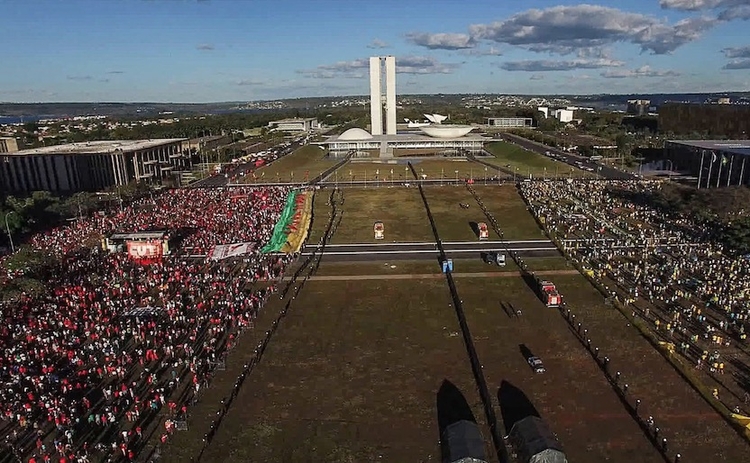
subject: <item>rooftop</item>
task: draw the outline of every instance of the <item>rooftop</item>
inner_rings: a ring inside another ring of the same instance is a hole
[[[750,140],[668,140],[668,142],[705,150],[720,151],[727,153],[746,156],[750,156]]]
[[[338,135],[329,137],[324,142],[312,142],[315,144],[327,144],[339,142],[380,142],[385,141],[389,143],[410,142],[432,142],[436,143],[450,141],[490,141],[490,138],[478,135],[468,135],[452,138],[438,138],[429,136],[416,132],[407,132],[394,135],[370,135],[370,137],[357,139],[346,137],[342,138]],[[370,134],[364,131],[358,133]]]
[[[126,140],[105,140],[85,142],[51,146],[21,150],[13,153],[3,153],[3,155],[12,155],[16,156],[29,155],[83,154],[90,154],[113,153],[119,150],[123,152],[133,152],[179,142],[186,141],[184,138],[175,138],[173,139]]]
[[[317,118],[312,117],[310,118],[288,118],[279,120],[271,121],[272,124],[289,123],[312,121],[316,120]]]

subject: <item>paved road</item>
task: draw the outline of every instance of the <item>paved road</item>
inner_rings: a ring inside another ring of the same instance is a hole
[[[602,177],[609,180],[626,180],[637,179],[636,175],[618,170],[608,166],[589,161],[588,158],[574,155],[558,149],[551,147],[508,133],[504,133],[500,135],[504,140],[518,145],[530,151],[543,155],[548,151],[554,153],[559,156],[562,161],[576,168],[580,168],[577,163],[584,167],[592,168]]]
[[[194,182],[189,186],[193,188],[210,188],[227,186],[229,183],[229,177],[242,178],[242,175],[247,176],[260,167],[255,166],[255,159],[244,163],[239,164],[228,172],[228,177],[223,174],[216,174],[201,180]],[[301,146],[302,142],[298,140],[293,142],[288,146],[282,149],[274,160],[266,163],[262,167],[264,167],[293,152]],[[270,148],[275,150],[278,146]],[[246,183],[240,186],[248,186]]]
[[[374,243],[372,244],[327,244],[323,255],[327,261],[367,261],[387,259],[392,260],[436,259],[440,254],[435,243]],[[503,241],[477,241],[475,242],[443,242],[443,246],[448,257],[455,258],[479,258],[482,252],[503,250]],[[533,257],[560,256],[558,250],[548,239],[532,240],[506,241],[508,248],[517,252],[522,256]],[[310,245],[303,248],[302,255],[307,256],[311,255],[315,245]]]
[[[442,279],[446,277],[441,273],[431,273],[429,274],[379,274],[357,275],[315,275],[308,277],[309,280],[330,281],[378,280],[406,280],[429,279]],[[453,277],[460,278],[509,278],[522,276],[522,273],[517,271],[496,271],[492,272],[452,272]],[[555,270],[534,272],[540,276],[568,275],[578,274],[578,270],[573,269],[567,270]],[[284,277],[282,281],[291,281],[293,277]]]

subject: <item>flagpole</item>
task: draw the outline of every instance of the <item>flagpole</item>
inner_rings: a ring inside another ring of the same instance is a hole
[[[739,187],[742,183],[743,177],[744,177],[744,173],[746,157],[743,157],[740,175],[738,181],[738,185]]]
[[[701,188],[702,170],[703,172],[705,154],[705,150],[702,150],[701,162],[699,172],[698,183],[697,188],[699,189]]]
[[[734,155],[732,155],[732,157],[730,161],[728,174],[727,181],[727,187],[730,186],[730,182],[732,171],[733,164],[734,160]]]

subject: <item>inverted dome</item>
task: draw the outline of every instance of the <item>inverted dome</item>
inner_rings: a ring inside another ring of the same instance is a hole
[[[343,141],[349,141],[368,140],[374,138],[371,134],[364,130],[360,128],[350,128],[341,134],[338,138],[338,140]]]
[[[436,138],[459,138],[469,133],[474,127],[470,126],[452,125],[432,125],[428,126],[420,127],[420,130],[429,136]]]

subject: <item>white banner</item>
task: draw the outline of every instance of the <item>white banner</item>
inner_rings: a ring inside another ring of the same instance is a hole
[[[250,253],[256,248],[256,243],[250,242],[245,243],[240,243],[224,245],[215,245],[207,257],[211,260],[220,260],[245,255]]]

